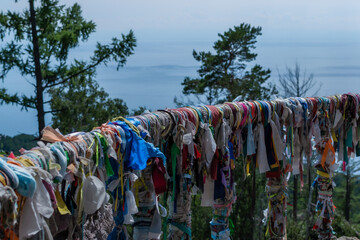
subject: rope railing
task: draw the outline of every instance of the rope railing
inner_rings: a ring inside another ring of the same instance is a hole
[[[65,232],[69,239],[87,236],[84,232],[92,224],[87,221],[108,203],[112,204],[115,226],[107,239],[126,239],[128,233],[125,225],[131,224],[133,228],[133,239],[191,239],[191,194],[202,194],[201,206],[213,206],[213,218],[210,223],[212,239],[229,239],[232,231],[229,219],[236,197],[234,171],[244,171],[237,167],[237,159],[245,159],[244,173],[250,176],[250,164],[257,164],[260,173],[265,173],[267,181],[265,190],[269,201],[267,213],[267,234],[272,239],[285,239],[286,233],[287,179],[291,173],[299,176],[303,186],[303,159],[311,160],[314,145],[319,157],[315,166],[317,170],[318,200],[316,207],[318,218],[312,229],[319,231],[319,239],[330,239],[333,235],[331,224],[334,213],[332,198],[332,176],[340,162],[345,170],[350,156],[359,152],[358,118],[360,95],[351,93],[328,97],[278,99],[271,101],[257,101],[229,102],[213,106],[207,105],[160,110],[126,118],[117,118],[89,132],[71,133],[65,136],[50,127],[44,128],[42,139],[35,148],[23,152],[21,156],[11,158],[2,156],[0,160],[1,206],[1,230],[4,236],[15,239],[15,235],[21,239],[37,236],[46,236],[50,239]],[[338,162],[335,161],[335,152],[338,152]]]

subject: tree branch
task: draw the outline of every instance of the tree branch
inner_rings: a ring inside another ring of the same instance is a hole
[[[27,79],[24,77],[25,81],[27,82],[34,87],[36,87],[36,85],[35,84],[31,82]]]
[[[56,110],[44,111],[45,114],[51,113],[60,112],[64,110],[65,109],[54,109]]]
[[[24,107],[26,111],[28,109],[26,108],[35,109],[36,109],[36,103],[30,98],[28,98],[24,96],[23,95],[21,99],[17,94],[11,95],[6,92],[6,89],[2,88],[1,90],[0,88],[0,105],[4,104],[14,104],[22,106],[23,109]],[[33,105],[31,104],[32,102],[33,104]]]
[[[57,78],[53,80],[49,81],[45,84],[44,89],[49,88],[51,88],[65,83],[69,80],[85,72],[90,69],[95,67],[100,64],[103,60],[104,60],[109,56],[104,56],[94,63],[85,68],[61,80],[61,81],[50,84],[50,82],[56,81],[61,79],[59,78]]]
[[[50,60],[52,56],[52,54],[49,54],[46,60],[45,61],[44,65],[47,67],[49,64]],[[53,45],[49,52],[52,53],[55,47],[55,45]]]

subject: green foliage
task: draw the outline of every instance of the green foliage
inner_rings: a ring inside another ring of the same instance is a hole
[[[310,229],[309,233],[309,237],[308,239],[306,238],[307,234],[307,227],[309,219],[304,218],[299,220],[300,221],[294,222],[292,218],[286,218],[288,219],[287,226],[287,239],[298,240],[317,240],[318,238],[317,233],[314,231]]]
[[[26,110],[29,108],[37,109],[39,118],[38,119],[40,125],[40,118],[44,118],[45,113],[50,113],[53,111],[43,112],[43,105],[51,103],[48,101],[43,102],[43,96],[47,93],[54,87],[66,87],[75,80],[83,77],[83,74],[88,75],[91,71],[95,76],[95,67],[101,64],[106,64],[112,61],[117,63],[118,68],[124,66],[127,58],[133,53],[136,46],[136,40],[133,32],[131,31],[126,35],[122,34],[120,38],[113,37],[109,44],[105,44],[97,43],[93,54],[87,61],[80,61],[76,59],[69,60],[69,52],[73,49],[79,46],[81,42],[87,41],[92,33],[96,31],[96,24],[92,21],[88,21],[83,18],[80,5],[76,3],[69,7],[60,4],[58,0],[40,0],[38,6],[34,11],[35,21],[31,21],[31,11],[27,10],[20,12],[0,12],[0,38],[2,41],[7,40],[0,49],[0,77],[3,81],[10,70],[17,69],[27,80],[34,88],[34,95],[23,95],[16,93],[10,93],[4,88],[0,89],[0,104],[15,104],[20,106]],[[39,60],[36,56],[36,51],[35,44],[39,45]],[[36,69],[37,59],[40,64],[40,73]],[[30,7],[34,0],[29,1]],[[36,31],[31,31],[34,26]],[[122,103],[116,102],[116,104],[122,105]],[[54,105],[50,105],[52,111]]]
[[[351,159],[347,167],[348,172],[343,172],[339,170],[335,175],[334,180],[336,186],[334,189],[334,194],[333,199],[336,206],[336,216],[340,216],[341,218],[345,217],[346,208],[349,208],[349,221],[354,228],[360,230],[360,214],[357,210],[359,209],[360,203],[360,181],[358,173],[359,173],[358,163],[359,163],[358,159]],[[351,205],[347,206],[346,201],[346,188],[347,174],[350,173],[349,177],[350,177],[350,204]]]
[[[8,136],[0,134],[0,150],[3,151],[8,154],[12,152],[16,155],[18,155],[21,148],[30,149],[36,146],[36,143],[35,136],[26,134],[20,134],[13,137]]]
[[[100,125],[115,117],[128,115],[128,109],[123,100],[117,98],[111,99],[104,89],[99,87],[98,83],[92,79],[94,72],[93,70],[88,70],[86,74],[82,74],[70,80],[65,84],[60,87],[51,89],[49,92],[51,97],[51,108],[60,110],[55,112],[52,114],[53,127],[58,128],[64,133],[68,133],[76,131],[90,131],[92,128]]]
[[[352,225],[347,221],[346,220],[342,214],[338,212],[335,212],[335,218],[332,224],[333,229],[338,237],[343,236],[354,236],[359,238],[360,236],[360,234],[357,232],[356,227],[357,227],[358,229],[359,225]]]
[[[250,240],[252,235],[254,239],[269,239],[269,236],[265,236],[266,227],[262,221],[264,217],[263,212],[267,207],[268,201],[265,192],[266,176],[256,171],[256,199],[254,217],[251,217],[252,200],[251,195],[253,191],[252,186],[252,173],[253,163],[250,164],[250,176],[245,177],[245,161],[241,158],[236,160],[236,170],[234,171],[236,184],[236,190],[237,200],[233,206],[233,210],[230,217],[235,226],[235,230],[232,239],[243,239]],[[316,188],[311,194],[311,215],[307,212],[309,200],[309,192],[307,171],[304,170],[304,185],[299,192],[298,197],[298,212],[297,210],[298,219],[295,223],[293,219],[293,178],[290,178],[288,185],[288,195],[287,220],[287,239],[302,240],[313,240],[318,239],[317,232],[312,230],[313,225],[317,217],[314,213],[314,209],[317,199],[317,195]],[[346,183],[346,176],[341,172],[336,172],[334,179],[337,186],[334,190],[333,200],[336,206],[335,218],[332,225],[337,236],[354,236],[359,237],[360,228],[359,213],[357,213],[360,205],[359,198],[360,180],[355,173],[352,178],[351,209],[355,210],[350,212],[350,223],[344,219],[344,206],[345,202],[344,198]],[[208,208],[201,208],[196,198],[193,202],[192,209],[192,224],[193,234],[196,235],[196,239],[208,239],[209,222],[212,216],[212,210]],[[316,176],[316,169],[312,166],[311,171],[311,184]],[[316,153],[312,159],[313,165],[316,160]],[[353,164],[348,166],[356,165],[355,161]]]
[[[263,218],[263,211],[267,206],[267,199],[264,191],[265,187],[266,179],[264,175],[256,172],[256,200],[254,218],[250,217],[252,184],[252,176],[245,177],[243,161],[239,158],[236,162],[236,169],[234,178],[236,182],[236,188],[237,200],[233,206],[233,210],[230,216],[230,218],[234,225],[234,232],[231,239],[244,239],[248,240],[253,231],[254,239],[264,239],[265,226],[262,222]],[[192,212],[192,231],[193,239],[211,239],[209,222],[211,221],[213,214],[212,208],[208,207],[200,207],[201,199],[200,195],[195,195],[193,199],[191,208]]]
[[[211,237],[210,224],[209,224],[211,220],[213,215],[213,211],[211,207],[202,207],[200,206],[201,200],[201,195],[197,195],[193,197],[193,199],[191,207],[192,215],[192,226],[191,224],[192,231],[192,235],[193,239],[211,240]]]
[[[252,187],[253,175],[252,168],[254,167],[252,162],[250,168],[250,175],[246,177],[245,168],[245,162],[241,159],[237,159],[236,163],[236,167],[234,173],[234,177],[236,185],[236,190],[237,200],[233,206],[233,210],[230,217],[234,225],[234,230],[233,239],[250,239],[250,236],[253,235],[253,239],[263,239],[265,231],[265,226],[262,221],[264,217],[263,210],[267,208],[267,198],[265,192],[265,188],[266,180],[265,176],[257,171],[255,173],[256,184],[255,194],[256,198],[255,201],[254,216],[251,216],[252,200],[251,195],[253,191],[254,191]]]
[[[241,24],[240,26],[236,26],[223,34],[219,34],[220,40],[216,41],[214,45],[215,54],[208,52],[193,52],[194,58],[202,64],[198,72],[201,78],[195,79],[191,79],[187,76],[182,84],[184,87],[183,91],[184,95],[195,94],[195,96],[205,95],[209,104],[225,100],[230,101],[239,96],[243,99],[262,99],[267,98],[276,93],[273,85],[263,86],[270,76],[270,70],[264,70],[261,66],[257,65],[253,66],[250,71],[245,71],[246,67],[245,63],[255,60],[257,54],[251,52],[250,50],[255,48],[256,37],[261,34],[261,27],[254,28],[247,24]],[[266,180],[265,175],[255,171],[256,189],[254,190],[252,186],[253,175],[246,176],[244,158],[236,159],[236,169],[234,172],[235,176],[237,200],[233,206],[233,210],[230,217],[234,225],[235,230],[232,239],[250,239],[249,235],[255,239],[263,239],[266,230],[263,221],[263,210],[267,209],[268,203],[265,191]],[[208,230],[208,220],[205,224],[203,219],[208,219],[209,210],[204,210],[205,212],[195,207],[192,216],[192,224],[196,230],[201,232],[198,239],[207,239],[202,236],[208,236],[199,228]],[[253,216],[250,215],[252,204],[251,194],[255,190],[255,203]],[[176,98],[175,102],[181,106],[181,100]],[[254,168],[253,163],[250,168]],[[200,217],[196,216],[200,213]]]
[[[199,78],[194,78],[186,77],[182,83],[183,87],[183,93],[186,95],[194,94],[196,96],[205,96],[208,104],[212,104],[223,101],[231,101],[239,96],[245,100],[254,99],[260,96],[268,97],[277,92],[273,85],[263,86],[270,76],[270,69],[263,69],[260,65],[256,65],[248,71],[246,69],[246,63],[256,60],[257,54],[251,51],[255,46],[257,36],[261,35],[261,27],[252,27],[248,24],[243,23],[229,30],[223,34],[218,34],[220,39],[215,42],[213,47],[216,53],[208,52],[198,52],[193,49],[193,56],[195,60],[201,63],[200,69],[198,70]]]

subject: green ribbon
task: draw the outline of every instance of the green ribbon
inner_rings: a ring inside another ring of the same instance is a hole
[[[96,167],[98,167],[99,161],[99,147],[97,138],[95,138],[95,147],[96,145],[95,149],[95,153]]]
[[[111,166],[107,153],[108,145],[107,141],[104,136],[99,133],[96,134],[99,136],[101,145],[103,150],[105,162],[105,165],[107,176],[113,176],[114,174],[114,172]],[[97,153],[97,158],[98,158],[98,154]],[[98,159],[97,160],[97,165],[98,163]]]
[[[65,155],[67,159],[67,165],[69,165],[70,160],[69,155],[67,151],[63,151],[65,152]]]
[[[184,223],[172,222],[170,222],[170,224],[176,227],[181,230],[181,231],[187,235],[188,235],[189,239],[189,240],[193,239],[192,238],[191,228],[187,227]],[[184,239],[183,236],[182,239]]]
[[[176,145],[174,142],[171,147],[171,152],[172,170],[172,179],[173,189],[171,199],[171,203],[173,204],[175,199],[176,181],[176,159],[179,154],[180,154],[180,150]],[[169,221],[167,216],[163,223],[163,232],[164,240],[168,239],[167,238],[167,226]],[[167,192],[164,198],[164,206],[166,206]],[[191,235],[191,232],[190,233]]]
[[[345,146],[350,147],[352,147],[353,143],[352,142],[352,128],[349,128],[348,132],[347,130],[347,137],[345,142]]]
[[[229,224],[230,234],[231,237],[233,235],[235,231],[235,227],[232,220],[230,219],[232,218],[227,219],[229,220]]]
[[[176,145],[174,142],[171,148],[171,152],[172,168],[173,188],[172,198],[171,201],[174,202],[175,198],[175,194],[176,186],[175,181],[176,183],[176,157],[180,154],[180,150]]]

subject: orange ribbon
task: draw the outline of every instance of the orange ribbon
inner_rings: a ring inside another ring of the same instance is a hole
[[[46,126],[42,131],[42,136],[41,140],[53,143],[55,142],[64,141],[62,142],[67,142],[79,140],[80,139],[76,136],[68,136],[66,137],[51,127],[50,126]]]
[[[329,150],[333,153],[334,158],[332,162],[331,163],[332,166],[335,162],[335,151],[331,143],[331,139],[330,139],[326,142],[325,146],[321,161],[321,165],[324,169],[326,159],[328,154]]]

